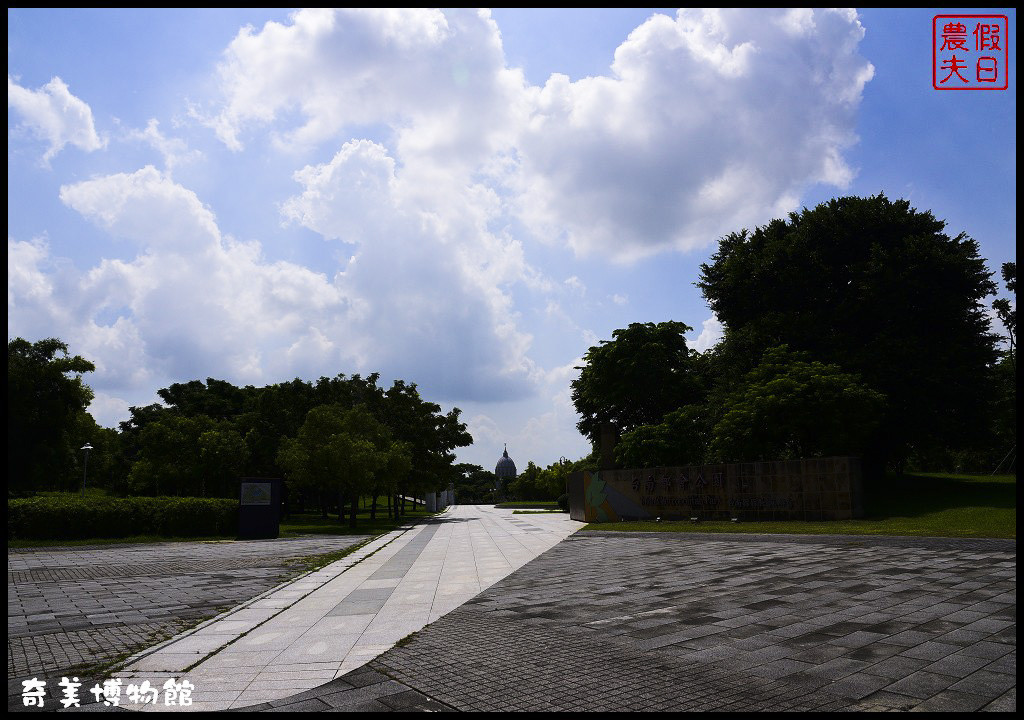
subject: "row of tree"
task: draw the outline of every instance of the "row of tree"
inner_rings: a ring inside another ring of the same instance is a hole
[[[698,285],[726,332],[711,351],[697,354],[684,340],[691,328],[680,322],[633,324],[589,350],[571,389],[582,431],[597,446],[604,426],[621,436],[616,458],[623,465],[665,465],[847,454],[862,455],[869,467],[952,469],[994,467],[1016,443],[1015,303],[1004,297],[992,303],[1009,345],[991,330],[986,299],[998,290],[973,238],[945,235],[943,221],[881,196],[837,199],[756,229],[728,235],[702,270]],[[456,409],[448,413],[421,398],[414,384],[397,381],[385,391],[377,374],[241,387],[216,379],[175,384],[158,391],[163,403],[134,408],[118,430],[100,428],[85,410],[94,395],[81,378],[95,367],[55,338],[32,343],[17,337],[9,342],[8,443],[9,487],[13,492],[76,488],[83,474],[81,446],[90,442],[89,478],[115,494],[234,496],[238,476],[286,476],[321,507],[365,495],[430,492],[455,481],[463,501],[489,501],[495,478],[478,466],[454,466],[454,449],[473,442]],[[542,470],[531,462],[508,489],[508,495],[529,500],[560,495],[567,467],[556,463]],[[1002,266],[1004,286],[1015,298],[1016,264]]]
[[[239,387],[218,379],[174,384],[157,392],[164,403],[130,408],[130,418],[116,430],[99,427],[85,409],[94,396],[81,377],[95,368],[91,362],[70,354],[66,344],[54,338],[32,343],[20,338],[9,341],[9,489],[14,492],[75,489],[83,483],[85,455],[78,449],[88,442],[93,447],[88,460],[88,484],[101,486],[114,494],[235,497],[240,476],[286,477],[294,499],[322,507],[357,503],[359,496],[419,495],[445,487],[456,477],[454,449],[473,442],[457,408],[447,413],[421,397],[415,385],[399,380],[386,389],[378,385],[379,375],[323,378],[314,383],[299,380],[262,387]]]
[[[456,466],[458,473],[455,483],[456,496],[460,504],[484,504],[497,502],[501,500],[552,501],[566,493],[567,481],[570,474],[579,470],[597,470],[597,456],[592,454],[575,462],[559,461],[542,468],[529,460],[525,469],[504,488],[500,498],[494,491],[498,486],[498,477],[493,473],[475,464],[460,464]]]
[[[856,454],[871,468],[917,466],[929,469],[992,468],[1015,444],[1015,304],[1003,297],[992,304],[1004,327],[1009,348],[1000,349],[1000,337],[992,332],[985,299],[998,291],[974,240],[963,234],[951,238],[933,215],[881,196],[839,198],[749,232],[745,230],[723,238],[697,284],[724,328],[723,340],[703,354],[688,347],[684,335],[692,329],[680,322],[632,324],[588,351],[579,378],[573,382],[573,402],[582,417],[577,427],[597,445],[602,427],[611,426],[621,437],[616,457],[623,466],[664,465]],[[1016,264],[1007,262],[1001,270],[1008,291],[1015,294]]]

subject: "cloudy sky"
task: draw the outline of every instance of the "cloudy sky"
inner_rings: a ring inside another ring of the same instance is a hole
[[[715,343],[721,331],[693,283],[720,236],[843,194],[900,196],[977,238],[992,270],[1015,257],[1015,14],[1010,10],[1010,86],[1008,91],[946,92],[931,88],[931,11],[413,10],[8,10],[8,337],[57,337],[96,363],[94,417],[111,427],[172,382],[213,377],[253,385],[372,371],[418,383],[426,398],[461,409],[476,442],[459,459],[492,467],[505,441],[519,466],[582,456],[589,448],[577,432],[568,388],[585,349],[631,322],[684,321],[700,351]]]

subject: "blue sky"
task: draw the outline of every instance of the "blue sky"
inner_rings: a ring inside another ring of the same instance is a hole
[[[901,196],[977,239],[992,271],[1015,257],[1016,12],[1010,16],[1010,83],[1007,91],[942,92],[931,87],[931,10],[799,11],[546,10],[440,11],[138,10],[17,10],[8,10],[8,334],[33,340],[56,335],[99,368],[87,380],[97,393],[91,412],[111,427],[172,382],[215,377],[246,385],[376,371],[418,383],[425,397],[461,409],[477,442],[459,458],[491,467],[505,442],[519,466],[586,454],[569,397],[569,385],[585,349],[631,322],[681,320],[694,328],[689,339],[703,351],[721,331],[693,283],[720,236],[843,194]]]

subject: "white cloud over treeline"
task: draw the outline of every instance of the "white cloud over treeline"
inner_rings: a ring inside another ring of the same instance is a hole
[[[332,272],[316,272],[297,262],[269,261],[260,242],[237,240],[198,194],[169,174],[176,162],[199,157],[184,140],[165,138],[156,120],[130,137],[153,144],[166,158],[164,171],[151,166],[65,182],[59,194],[64,205],[128,245],[128,256],[78,271],[61,260],[54,240],[9,238],[9,333],[44,327],[72,342],[75,352],[97,360],[101,402],[113,409],[132,387],[211,375],[252,383],[376,369],[429,386],[444,400],[521,398],[549,385],[531,355],[532,336],[514,291],[539,296],[541,308],[558,292],[585,297],[584,278],[555,281],[529,262],[530,243],[564,244],[576,254],[626,263],[655,253],[705,248],[726,232],[761,223],[795,208],[804,188],[822,182],[844,187],[854,174],[842,155],[854,141],[860,95],[874,69],[857,51],[864,32],[853,11],[681,10],[674,16],[654,15],[630,34],[615,52],[609,74],[576,80],[555,73],[540,87],[506,64],[499,28],[486,10],[299,10],[286,22],[243,28],[225,49],[214,75],[218,95],[189,112],[235,154],[269,151],[294,159],[291,194],[262,200],[278,205],[281,221],[316,233],[343,258]],[[104,148],[88,105],[57,78],[35,92],[9,78],[9,107],[47,143],[46,161],[69,143],[88,151]],[[721,332],[713,318],[705,323],[696,346],[710,346]],[[565,423],[565,397],[557,415],[545,416],[547,423]],[[616,292],[612,304],[623,305],[630,296]]]

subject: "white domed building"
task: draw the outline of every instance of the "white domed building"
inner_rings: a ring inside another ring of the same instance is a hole
[[[497,478],[496,491],[499,501],[505,497],[507,486],[517,477],[517,472],[515,464],[508,454],[506,445],[502,456],[499,460],[494,471]]]

